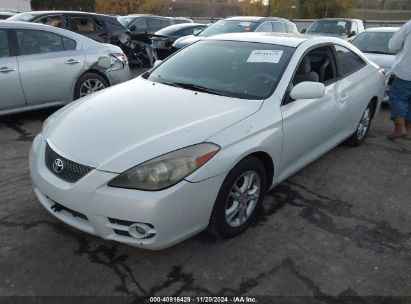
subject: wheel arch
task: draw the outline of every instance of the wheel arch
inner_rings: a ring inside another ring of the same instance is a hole
[[[262,151],[258,151],[247,155],[247,156],[242,159],[239,163],[245,159],[249,157],[254,157],[261,161],[263,164],[267,174],[267,191],[270,189],[273,182],[275,169],[274,167],[274,163],[271,157],[268,153]]]
[[[75,94],[76,87],[79,80],[82,76],[88,73],[96,74],[97,75],[101,77],[107,82],[109,87],[111,86],[110,80],[108,78],[105,74],[100,71],[99,71],[95,69],[90,69],[86,70],[78,76],[76,80],[75,81],[73,89],[73,100],[75,100],[76,99]]]

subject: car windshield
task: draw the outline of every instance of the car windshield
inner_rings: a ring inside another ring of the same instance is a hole
[[[395,52],[391,51],[388,46],[390,40],[394,34],[394,32],[375,32],[372,31],[368,32],[364,32],[358,35],[352,42],[352,44],[365,53],[373,53],[380,54],[395,55]]]
[[[214,24],[209,27],[200,33],[198,36],[204,37],[208,37],[214,35],[227,33],[244,32],[253,32],[257,26],[257,22],[243,21],[233,20],[229,21],[225,20],[221,20]]]
[[[117,18],[120,23],[125,27],[127,28],[136,18],[135,17],[131,17],[125,16],[123,17],[119,17]]]
[[[193,44],[172,56],[148,75],[144,76],[148,80],[195,91],[236,98],[258,100],[266,99],[274,92],[295,49],[290,47],[270,44],[254,43],[249,42],[205,40]]]
[[[15,15],[9,18],[8,20],[13,21],[32,21],[35,16],[33,14],[27,13],[21,13],[16,15]]]
[[[346,35],[350,34],[351,22],[344,20],[317,20],[319,21],[315,21],[307,30],[307,33],[323,33],[337,35]]]

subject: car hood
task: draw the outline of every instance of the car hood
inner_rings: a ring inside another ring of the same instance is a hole
[[[262,105],[263,101],[237,99],[196,92],[152,82],[141,78],[138,78],[87,97],[58,112],[52,122],[43,131],[43,136],[61,153],[70,159],[84,160],[85,164],[91,164],[100,170],[109,172],[120,173],[148,160],[161,155],[184,147],[203,142],[213,135],[258,111]]]
[[[185,36],[178,39],[174,42],[173,47],[180,49],[184,47],[200,40],[204,39],[204,37],[194,36],[196,35],[192,35],[188,36]]]
[[[395,60],[395,55],[376,54],[370,53],[364,53],[369,60],[370,60],[381,67],[386,69],[391,70],[392,67]]]

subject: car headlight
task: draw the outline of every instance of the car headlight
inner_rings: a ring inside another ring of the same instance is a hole
[[[121,174],[110,182],[108,186],[112,187],[151,191],[156,191],[168,188],[176,184],[202,166],[207,162],[220,150],[220,146],[210,143],[202,143],[171,152],[158,157],[132,168]]]

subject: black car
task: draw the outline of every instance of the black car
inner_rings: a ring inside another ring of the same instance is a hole
[[[151,36],[151,45],[156,51],[158,59],[164,59],[172,53],[172,45],[178,38],[189,35],[196,35],[208,27],[204,24],[190,23],[185,23],[181,24],[172,25],[162,29]]]
[[[17,14],[7,20],[20,21],[40,23],[66,29],[81,34],[99,42],[106,43],[110,43],[122,46],[121,44],[126,42],[129,37],[129,31],[116,19],[118,17],[99,14],[83,12],[61,11],[36,11]]]
[[[149,44],[150,42],[150,36],[159,30],[172,25],[172,18],[163,17],[154,15],[140,14],[137,14],[120,17],[119,16],[118,21],[122,23],[131,33],[132,39]]]
[[[298,33],[296,25],[292,22],[286,19],[274,17],[244,17],[240,16],[238,17],[232,17],[221,20],[210,26],[208,28],[196,35],[187,36],[177,39],[173,45],[173,51],[178,50],[188,45],[207,37],[219,34],[241,32],[269,32],[292,33]]]

